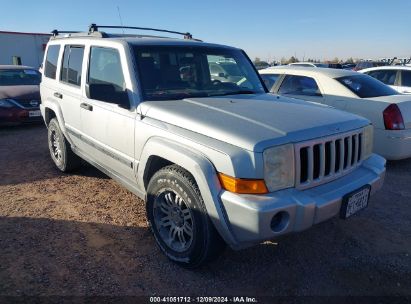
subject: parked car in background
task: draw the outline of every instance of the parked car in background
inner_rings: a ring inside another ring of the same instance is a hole
[[[327,68],[328,66],[328,64],[323,63],[305,62],[296,62],[294,63],[290,63],[287,65],[292,66],[309,67],[316,67]]]
[[[237,83],[239,81],[243,78],[243,74],[239,69],[237,63],[232,61],[219,61],[217,62],[209,62],[210,75],[211,75],[212,80],[216,81],[225,82],[233,82]]]
[[[316,69],[300,67],[276,67],[259,71],[267,85],[267,79],[276,80],[270,88],[271,92],[290,97],[321,103],[366,117],[373,123],[375,136],[374,151],[391,160],[401,159],[411,157],[411,96],[401,95],[393,89],[379,81],[367,75],[352,71],[332,69]]]
[[[297,62],[295,63],[291,63],[288,65],[293,66],[311,67],[324,68],[330,68],[341,69],[342,67],[342,65],[338,63],[322,63],[304,62]]]
[[[388,65],[388,62],[374,61],[360,61],[362,62],[358,62],[353,69],[355,71],[359,71],[363,69],[375,67],[384,66]]]
[[[264,69],[270,67],[270,64],[264,61],[260,61],[258,62],[254,62],[254,65],[257,70]]]
[[[366,74],[375,78],[379,80],[388,85],[400,93],[407,94],[411,94],[411,67],[403,66],[385,66],[383,67],[378,67],[361,70],[360,72]]]
[[[26,66],[0,65],[0,125],[15,125],[23,123],[41,122],[41,113],[39,107],[41,102],[40,99],[39,85],[41,80],[41,74],[34,68]]]
[[[98,31],[98,25],[91,25],[89,32],[70,35],[59,35],[55,31],[47,46],[41,85],[41,111],[48,129],[49,154],[58,169],[67,172],[79,166],[81,157],[124,185],[144,201],[149,224],[159,248],[171,260],[185,267],[196,267],[217,256],[227,243],[234,249],[243,248],[293,232],[298,232],[338,215],[346,218],[366,207],[369,196],[382,187],[385,173],[385,159],[372,153],[373,129],[369,121],[360,116],[300,100],[269,94],[244,51],[232,47],[196,41],[188,33],[181,33],[186,39],[133,35],[121,36]],[[223,82],[212,78],[210,64],[223,61],[236,63],[243,79]]]
[[[355,68],[356,64],[354,63],[345,63],[347,64],[342,64],[342,68],[348,70],[353,70]]]

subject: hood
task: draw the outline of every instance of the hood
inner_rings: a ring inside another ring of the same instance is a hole
[[[270,94],[251,94],[249,95],[241,95],[205,98],[193,98],[180,100],[158,101],[151,101],[142,103],[139,110],[146,116],[170,124],[252,151],[261,152],[268,147],[291,142],[297,142],[348,131],[368,125],[369,121],[361,117],[325,106],[296,99],[288,98]]]
[[[39,100],[40,98],[39,86],[37,85],[21,85],[19,86],[0,86],[0,99],[11,98],[9,99],[21,100],[32,99]]]

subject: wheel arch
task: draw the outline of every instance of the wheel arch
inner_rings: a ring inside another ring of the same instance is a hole
[[[149,139],[145,145],[141,155],[137,174],[138,184],[143,185],[146,191],[149,180],[155,172],[164,167],[171,164],[176,164],[189,172],[193,177],[198,186],[204,202],[208,214],[215,227],[225,242],[231,246],[235,246],[236,242],[231,230],[224,208],[219,198],[219,194],[221,189],[216,170],[210,160],[201,152],[174,141],[159,137],[155,137]],[[154,163],[159,160],[158,164]]]

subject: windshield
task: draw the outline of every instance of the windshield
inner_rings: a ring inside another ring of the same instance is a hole
[[[243,94],[266,93],[263,85],[247,57],[239,50],[203,47],[179,47],[157,46],[143,47],[135,46],[134,51],[139,71],[144,100],[156,100],[179,99],[195,97],[221,96],[226,95]]]
[[[0,86],[7,86],[30,85],[39,85],[41,81],[41,75],[38,71],[30,69],[0,69]]]
[[[395,95],[400,94],[390,87],[379,81],[370,76],[361,74],[362,75],[354,75],[337,78],[335,79],[342,84],[359,97],[362,98],[370,98],[374,97]]]

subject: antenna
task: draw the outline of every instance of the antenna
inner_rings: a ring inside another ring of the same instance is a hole
[[[123,34],[125,34],[124,27],[123,28],[123,23],[121,15],[119,6],[117,6],[118,13],[120,21],[121,27],[122,25],[122,30]]]

